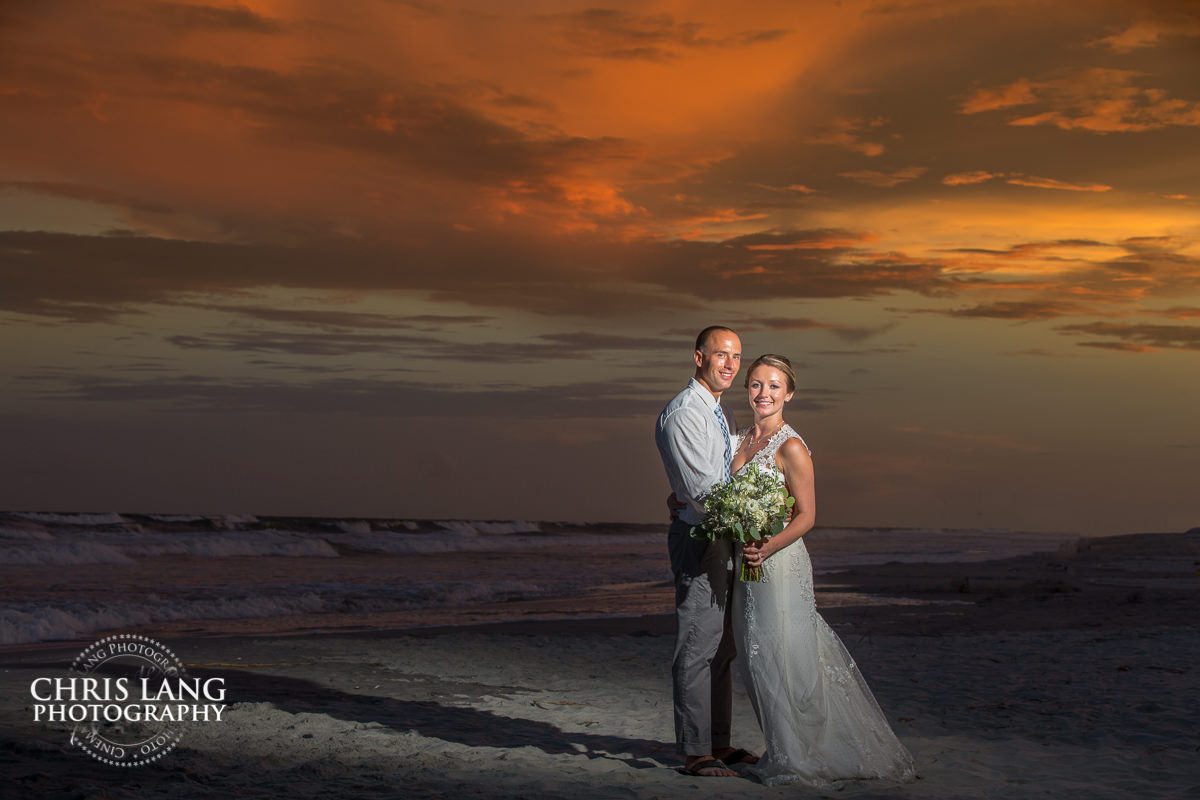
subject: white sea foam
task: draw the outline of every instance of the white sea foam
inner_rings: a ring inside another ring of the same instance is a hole
[[[435,523],[443,528],[454,532],[468,535],[483,534],[490,535],[532,533],[540,533],[542,528],[536,523],[521,521],[487,522],[483,521],[443,520]]]
[[[478,532],[474,525],[468,521],[450,520],[442,520],[434,523],[444,530],[464,536],[477,536]]]
[[[25,544],[7,545],[0,551],[0,565],[72,565],[95,564],[133,564],[133,560],[110,546],[100,543],[76,541],[40,541],[35,544]]]
[[[311,614],[371,613],[517,599],[545,595],[551,588],[535,583],[508,580],[482,584],[472,582],[414,583],[393,587],[343,583],[258,587],[282,592],[231,596],[223,594],[182,598],[149,594],[136,601],[2,604],[0,608],[0,645],[79,638],[98,632],[175,621],[274,618]],[[225,592],[225,587],[189,587],[189,593]]]
[[[337,558],[339,554],[324,539],[291,532],[267,530],[263,531],[219,533],[165,533],[153,535],[130,536],[116,541],[109,537],[108,542],[130,556],[155,556],[172,555],[211,558],[269,556]]]
[[[223,529],[234,530],[248,525],[255,524],[259,521],[257,517],[253,515],[226,514],[226,515],[213,516],[208,518],[214,527]]]
[[[360,551],[397,554],[410,553],[415,554],[500,552],[570,546],[574,548],[618,548],[628,545],[644,544],[648,535],[618,535],[572,534],[567,537],[556,536],[480,535],[473,530],[468,531],[447,529],[443,531],[412,534],[397,532],[374,532],[363,534],[322,534],[323,538],[334,544]]]
[[[888,562],[909,563],[937,563],[982,561],[1006,558],[1042,551],[1054,552],[1061,543],[1078,538],[1073,535],[1002,530],[936,529],[860,529],[818,528],[806,535],[805,540],[813,556],[814,568],[820,571]]]
[[[182,602],[163,599],[151,594],[142,603],[111,603],[102,605],[78,603],[50,606],[27,604],[0,607],[0,644],[14,644],[30,642],[80,638],[100,630],[112,630],[182,620],[218,619],[222,620],[282,616],[328,612],[337,606],[334,598],[322,598],[311,592],[295,596],[267,597],[260,596],[207,598]]]
[[[138,515],[142,529],[134,529],[122,515],[9,514],[6,527],[0,527],[0,581],[7,581],[26,602],[0,605],[0,643],[84,637],[94,632],[191,620],[230,620],[310,614],[383,613],[422,608],[441,608],[547,596],[566,597],[636,582],[655,585],[669,579],[665,528],[591,528],[587,525],[543,527],[531,522],[365,520],[356,518],[297,521],[295,530],[261,527],[272,522],[248,516]],[[892,561],[976,561],[1055,549],[1067,536],[1000,531],[816,529],[806,539],[817,571]],[[44,591],[43,578],[29,565],[60,565],[66,582],[92,564],[112,565],[114,581],[74,592]],[[130,564],[153,558],[187,559],[188,584],[165,592],[155,570],[128,570]],[[255,558],[286,558],[257,569]],[[174,530],[153,530],[153,519]],[[340,559],[335,562],[306,562],[305,558]]]
[[[259,556],[337,558],[339,553],[322,538],[296,533],[276,531],[228,532],[114,532],[59,530],[54,535],[41,531],[24,531],[17,529],[0,529],[0,541],[6,544],[0,551],[0,564],[16,565],[126,564],[140,558],[159,556],[186,556],[198,558],[254,557]]]
[[[38,522],[62,525],[79,525],[96,526],[126,524],[130,522],[119,514],[114,513],[92,514],[67,514],[32,512],[13,512],[14,516]]]
[[[15,541],[54,541],[53,535],[46,531],[40,529],[8,528],[0,528],[0,540]]]
[[[511,522],[472,522],[471,525],[479,532],[485,534],[509,534],[532,533],[541,533],[541,528],[537,523],[524,521],[513,521]]]

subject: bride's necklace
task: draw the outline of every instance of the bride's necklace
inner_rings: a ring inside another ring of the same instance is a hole
[[[779,425],[769,434],[763,436],[756,439],[753,438],[752,434],[748,434],[746,440],[747,449],[757,446],[773,437],[782,428],[785,423],[781,421]]]

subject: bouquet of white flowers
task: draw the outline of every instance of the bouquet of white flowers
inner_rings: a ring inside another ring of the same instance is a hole
[[[789,495],[782,474],[752,463],[730,480],[716,485],[704,496],[705,517],[702,523],[691,530],[692,537],[714,541],[723,539],[744,544],[778,534],[785,526],[789,511],[796,499]],[[749,566],[743,561],[741,575],[743,581],[758,581],[761,577],[761,566]]]

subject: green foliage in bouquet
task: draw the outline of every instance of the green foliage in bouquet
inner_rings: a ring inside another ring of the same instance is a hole
[[[716,485],[704,497],[704,518],[701,524],[692,528],[691,536],[712,541],[725,540],[743,544],[760,541],[765,537],[779,534],[786,525],[789,512],[796,499],[789,495],[782,474],[777,471],[751,463],[730,480]],[[741,576],[743,580],[756,581],[761,578],[761,567],[752,567],[743,562]]]

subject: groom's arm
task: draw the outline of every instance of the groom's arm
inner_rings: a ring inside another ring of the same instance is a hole
[[[666,453],[673,461],[679,477],[679,485],[674,487],[678,500],[686,503],[699,514],[703,514],[703,503],[698,499],[723,477],[717,469],[708,441],[710,433],[705,416],[699,411],[686,407],[678,410],[665,421],[663,430]]]

